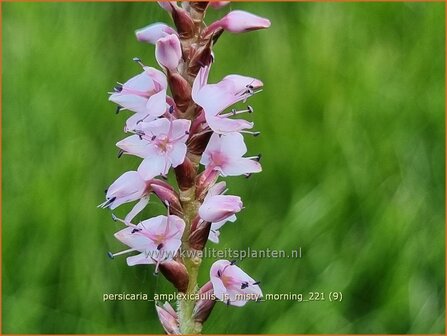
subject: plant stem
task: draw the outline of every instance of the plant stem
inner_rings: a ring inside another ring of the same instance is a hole
[[[196,217],[200,203],[196,200],[195,193],[195,186],[189,189],[180,193],[180,199],[183,207],[186,226],[182,242],[182,249],[186,252],[184,256],[183,261],[189,276],[189,282],[185,297],[178,300],[178,311],[180,330],[183,334],[197,334],[201,332],[202,327],[201,323],[197,322],[193,319],[193,312],[195,304],[194,296],[197,291],[197,278],[201,262],[201,258],[190,248],[188,240],[190,232],[192,220]]]

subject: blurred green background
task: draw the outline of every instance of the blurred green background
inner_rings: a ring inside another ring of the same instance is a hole
[[[237,308],[218,303],[204,329],[204,333],[445,333],[444,247],[444,173],[445,11],[443,3],[236,3],[207,15],[208,23],[232,9],[244,9],[272,19],[272,28],[241,35],[224,34],[216,46],[212,82],[232,72],[262,78],[266,90],[249,101],[255,108],[253,119],[262,137],[246,137],[250,154],[263,153],[263,173],[248,178],[229,178],[230,193],[241,195],[246,207],[235,223],[224,226],[218,248],[289,249],[302,248],[302,259],[245,259],[239,265],[255,278],[261,280],[264,293],[296,293],[342,291],[343,302],[306,302],[274,301]],[[136,56],[154,67],[153,46],[136,42],[133,31],[155,21],[170,22],[168,15],[153,3],[3,3],[3,232],[3,333],[162,333],[152,302],[102,302],[104,293],[147,293],[172,292],[172,286],[162,278],[154,278],[152,266],[126,267],[125,258],[107,259],[106,252],[125,248],[112,237],[121,226],[111,220],[109,212],[95,207],[103,200],[103,190],[124,171],[136,168],[138,160],[128,157],[117,160],[115,142],[124,137],[122,129],[127,113],[116,116],[106,96],[116,81],[124,81],[141,71],[131,60]],[[143,217],[164,213],[164,207],[153,198]],[[214,260],[205,260],[200,282],[208,280],[208,267]]]

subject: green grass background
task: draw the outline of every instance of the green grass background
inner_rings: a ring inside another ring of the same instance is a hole
[[[268,30],[239,35],[224,34],[216,45],[212,81],[234,72],[262,78],[266,90],[249,101],[255,108],[253,119],[263,136],[247,139],[251,154],[263,153],[263,173],[248,178],[229,178],[230,192],[242,196],[246,207],[236,222],[223,227],[220,248],[287,249],[302,248],[302,259],[245,259],[239,265],[261,282],[264,293],[296,293],[342,291],[343,302],[266,302],[237,308],[218,303],[203,332],[210,333],[443,333],[445,328],[444,247],[444,152],[444,71],[444,3],[234,3],[228,8],[208,13],[208,23],[232,9],[245,9],[270,18],[273,26]],[[95,208],[103,199],[103,190],[121,173],[136,167],[138,160],[128,157],[117,160],[114,143],[124,137],[122,129],[126,114],[116,116],[106,94],[117,81],[124,81],[141,70],[130,60],[137,55],[154,67],[153,46],[136,42],[132,31],[155,21],[170,22],[166,13],[152,3],[3,3],[3,99],[2,103],[3,145],[2,291],[3,333],[162,333],[153,304],[146,302],[102,302],[103,293],[146,293],[173,292],[169,283],[152,275],[152,267],[127,267],[124,258],[109,261],[105,252],[124,248],[111,235],[120,228],[107,211]],[[142,218],[165,212],[163,207],[154,199]],[[210,260],[205,260],[200,281],[207,282]]]

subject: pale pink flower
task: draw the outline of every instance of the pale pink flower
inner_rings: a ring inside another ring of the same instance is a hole
[[[171,166],[175,168],[184,162],[187,150],[186,143],[191,122],[185,119],[179,119],[171,121],[165,118],[161,118],[151,122],[144,122],[140,124],[141,132],[138,133],[137,137],[132,136],[117,144],[122,149],[126,152],[144,158],[143,162],[139,165],[138,172],[144,177],[161,174],[166,176]]]
[[[262,171],[261,166],[259,162],[260,156],[250,157],[243,157],[247,150],[243,137],[240,133],[235,132],[222,135],[215,133],[212,135],[201,159],[200,163],[204,165],[208,171],[213,170],[219,171],[222,176],[234,176],[245,175]]]
[[[219,243],[220,231],[221,227],[228,222],[234,222],[238,219],[237,218],[234,214],[224,220],[217,222],[212,222],[208,238],[211,242],[215,243]]]
[[[142,28],[137,30],[135,33],[138,40],[139,41],[155,44],[159,39],[167,36],[172,34],[177,35],[177,33],[174,29],[167,25],[163,23],[155,23]]]
[[[254,78],[238,75],[229,75],[225,77],[219,82],[215,84],[207,84],[210,66],[201,68],[193,84],[192,95],[194,102],[203,108],[205,115],[206,122],[213,131],[219,133],[237,132],[254,127],[253,123],[242,119],[231,119],[230,117],[243,113],[254,112],[250,106],[245,110],[238,111],[234,110],[228,113],[221,113],[228,107],[238,102],[246,100],[261,89],[264,84],[259,80]]]
[[[143,207],[147,204],[149,191],[149,180],[155,176],[150,177],[148,180],[143,179],[137,171],[128,171],[123,174],[114,181],[106,191],[106,201],[97,207],[108,208],[113,210],[122,204],[139,200],[143,203],[147,203]]]
[[[162,306],[158,305],[155,306],[159,319],[165,331],[168,335],[175,334],[180,334],[180,332],[178,320],[178,316],[174,309],[172,307],[168,302],[165,302]]]
[[[206,29],[203,34],[205,36],[210,34],[218,29],[223,29],[229,32],[234,33],[238,33],[268,28],[272,23],[267,19],[242,10],[234,10],[229,13],[221,19],[209,25]]]
[[[220,182],[215,185],[210,189],[198,211],[199,215],[203,220],[211,223],[224,221],[235,214],[242,210],[243,204],[240,197],[236,196],[228,195],[223,195],[225,187],[226,186],[225,182]]]
[[[171,34],[164,37],[159,38],[156,42],[155,54],[158,63],[162,66],[170,70],[176,69],[182,57],[182,51],[180,41],[176,34]]]
[[[229,305],[240,306],[244,306],[249,301],[253,300],[255,301],[260,299],[263,295],[258,283],[232,262],[225,260],[219,260],[214,262],[210,270],[210,277],[213,287],[215,297]]]
[[[124,222],[128,226],[115,234],[116,238],[131,248],[114,254],[108,253],[111,258],[119,255],[136,251],[141,253],[127,258],[127,264],[131,266],[139,264],[157,264],[156,272],[160,263],[167,260],[172,260],[181,245],[181,240],[185,227],[185,222],[180,217],[173,215],[166,216],[161,215],[143,221],[136,225]]]
[[[126,109],[136,113],[128,119],[126,123],[126,130],[134,130],[137,124],[140,120],[144,120],[148,121],[156,119],[165,113],[167,109],[167,105],[166,101],[168,98],[166,94],[167,84],[166,76],[159,70],[149,67],[143,66],[144,71],[126,82],[117,86],[114,93],[109,98],[109,100],[119,105],[122,109]]]

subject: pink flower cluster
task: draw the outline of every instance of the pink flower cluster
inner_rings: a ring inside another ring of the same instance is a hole
[[[112,258],[121,254],[136,253],[127,258],[127,265],[154,264],[156,274],[159,270],[180,292],[192,294],[197,291],[192,269],[201,265],[199,260],[186,256],[181,252],[202,250],[208,240],[218,244],[220,237],[220,230],[225,223],[236,221],[236,214],[244,208],[240,197],[227,194],[225,181],[217,182],[219,177],[248,175],[261,172],[260,156],[248,156],[243,134],[259,135],[252,130],[254,123],[239,117],[254,112],[251,106],[238,110],[231,106],[248,99],[262,89],[263,83],[255,78],[239,75],[228,75],[217,83],[210,83],[208,78],[214,58],[212,49],[224,31],[238,33],[270,27],[270,21],[244,11],[235,10],[207,26],[203,21],[207,7],[220,8],[229,2],[216,1],[212,2],[182,2],[181,7],[175,2],[159,2],[160,6],[171,14],[176,30],[163,23],[156,23],[136,31],[137,40],[155,45],[155,58],[162,71],[145,65],[138,58],[134,59],[142,68],[141,72],[125,82],[117,85],[108,100],[118,105],[117,112],[126,110],[130,113],[123,130],[129,135],[116,144],[120,151],[119,155],[132,155],[143,159],[136,170],[126,172],[116,179],[106,191],[106,201],[99,206],[113,210],[125,203],[136,202],[123,220],[112,214],[114,220],[124,224],[124,228],[116,233],[115,237],[129,248],[121,252],[108,254]],[[258,283],[232,262],[220,259],[211,266],[210,280],[197,292],[210,294],[229,305],[242,306],[248,301],[263,297]],[[184,312],[176,311],[167,303],[156,307],[161,323],[168,334],[201,332],[196,327],[204,322],[213,308],[215,299],[200,299],[192,302],[194,308],[189,318]],[[167,214],[132,223],[149,203],[151,195],[155,195],[167,208]],[[167,176],[173,169],[177,183],[176,188],[167,182]]]

